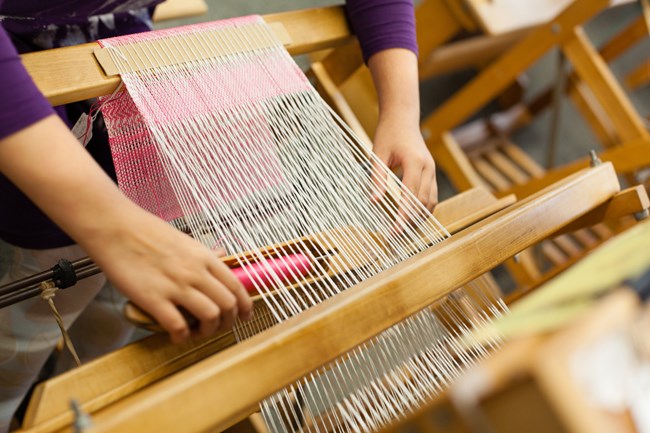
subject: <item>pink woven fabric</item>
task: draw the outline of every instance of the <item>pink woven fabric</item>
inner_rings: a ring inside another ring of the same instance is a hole
[[[284,181],[271,126],[266,114],[269,106],[274,108],[283,96],[302,92],[310,88],[310,84],[300,69],[281,48],[191,63],[187,66],[175,66],[121,74],[126,90],[112,98],[102,98],[102,108],[109,132],[109,139],[119,185],[125,194],[142,207],[168,221],[205,209],[219,207],[275,187]],[[136,42],[167,38],[174,35],[260,23],[261,17],[251,16],[102,40],[100,44],[105,47],[120,47]],[[165,152],[165,146],[178,146],[174,151],[183,155],[183,161],[171,161]],[[208,182],[212,189],[204,189],[206,172],[213,178]],[[190,178],[180,181],[177,173],[189,174]],[[219,155],[218,160],[207,155]],[[207,145],[212,152],[204,152]],[[164,167],[175,167],[172,172]]]

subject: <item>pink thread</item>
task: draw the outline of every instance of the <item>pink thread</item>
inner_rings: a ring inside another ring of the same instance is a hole
[[[276,113],[266,111],[281,109],[281,98],[309,90],[311,86],[302,72],[286,53],[279,48],[209,60],[192,65],[191,73],[176,65],[171,72],[150,70],[121,74],[125,90],[114,96],[101,98],[100,104],[109,132],[109,141],[120,188],[132,200],[145,209],[168,221],[211,208],[217,209],[279,187],[287,183],[277,149],[277,139],[271,119]],[[99,41],[100,45],[107,47],[158,39],[180,34],[261,23],[262,19],[256,15],[221,21],[124,36]],[[165,146],[174,147],[173,152],[183,156],[182,160],[169,161],[164,150]],[[174,166],[175,173],[167,173],[164,168]],[[178,173],[187,177],[179,182]],[[203,178],[206,174],[210,176],[209,183]]]
[[[279,282],[284,284],[298,281],[312,270],[313,266],[310,260],[305,254],[299,253],[260,261],[244,266],[231,269],[237,278],[243,285],[248,292],[257,292],[263,288],[272,288]]]

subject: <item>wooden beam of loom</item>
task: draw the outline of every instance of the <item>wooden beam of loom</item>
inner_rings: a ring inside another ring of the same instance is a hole
[[[23,421],[23,428],[38,427],[39,432],[50,432],[64,427],[72,422],[72,415],[69,410],[69,400],[74,397],[85,411],[92,413],[105,407],[149,385],[213,354],[236,343],[233,334],[229,332],[218,336],[177,345],[170,344],[166,335],[158,334],[134,343],[64,374],[43,382],[36,387]],[[498,199],[484,189],[476,188],[461,193],[439,203],[434,210],[434,215],[443,226],[451,233],[455,233],[514,203],[514,197]]]
[[[384,273],[366,281],[292,319],[187,369],[140,392],[95,415],[91,433],[135,431],[141,432],[176,431],[194,432],[222,429],[236,422],[251,411],[259,401],[376,335],[397,322],[432,304],[446,294],[483,273],[606,201],[620,190],[612,165],[603,165],[579,172],[553,186],[496,214]],[[255,372],[255,381],[251,381],[251,372]]]
[[[107,76],[93,55],[93,50],[99,46],[96,42],[26,54],[21,56],[24,65],[39,89],[54,106],[110,94],[116,89],[120,82],[119,76]],[[353,38],[348,26],[343,8],[339,7],[318,8],[273,14],[262,16],[267,23],[281,23],[293,42],[286,47],[290,54],[297,55],[326,48],[337,46]]]

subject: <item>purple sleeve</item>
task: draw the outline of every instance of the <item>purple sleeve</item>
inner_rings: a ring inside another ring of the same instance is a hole
[[[0,25],[0,84],[0,131],[0,140],[54,113],[53,109],[34,84],[24,67],[13,45],[4,29]]]
[[[374,54],[380,51],[392,48],[403,48],[411,50],[417,55],[418,51],[416,39],[414,9],[412,0],[347,0],[347,13],[352,28],[360,42],[364,57],[366,62]]]

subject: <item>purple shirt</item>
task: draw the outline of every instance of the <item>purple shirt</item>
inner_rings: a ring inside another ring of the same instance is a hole
[[[34,85],[24,68],[16,52],[16,47],[20,53],[78,44],[104,38],[149,30],[151,26],[151,12],[159,0],[0,0],[0,101],[0,140],[54,113],[52,108]],[[391,48],[407,48],[417,53],[413,5],[411,0],[347,0],[347,10],[352,29],[357,34],[366,60],[379,51]],[[59,229],[4,176],[0,173],[0,238],[17,246],[36,249],[53,248],[73,244],[72,240]],[[95,159],[110,175],[114,174],[105,132],[95,130],[87,149]],[[69,124],[75,122],[80,114],[88,109],[83,102],[56,108],[56,112]]]

